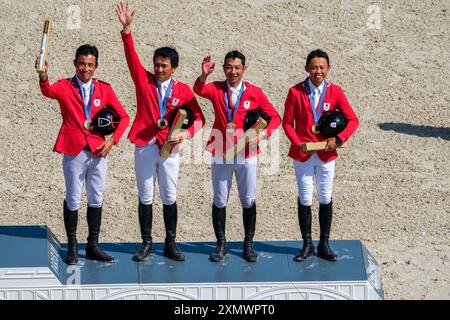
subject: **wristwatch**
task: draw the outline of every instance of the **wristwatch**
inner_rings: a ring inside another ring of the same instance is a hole
[[[342,141],[340,137],[336,136],[335,138],[336,144],[337,146],[341,146],[342,145]]]

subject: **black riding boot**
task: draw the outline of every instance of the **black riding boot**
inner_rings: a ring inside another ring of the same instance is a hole
[[[298,200],[298,215],[299,223],[303,241],[303,246],[300,250],[298,255],[293,259],[296,261],[301,261],[305,260],[309,257],[314,255],[314,251],[315,249],[314,245],[312,241],[311,228],[312,221],[311,206],[305,206],[300,203],[300,200]]]
[[[332,200],[329,204],[323,205],[325,204],[320,204],[319,212],[320,232],[320,240],[318,246],[318,256],[324,259],[331,261],[336,261],[337,257],[334,253],[329,246],[328,241],[330,233],[332,220]]]
[[[88,206],[87,213],[87,218],[89,234],[87,240],[88,242],[85,249],[86,253],[86,258],[92,260],[103,262],[114,262],[114,257],[108,255],[102,251],[98,244],[101,223],[102,211],[102,207],[98,208],[93,208]]]
[[[245,260],[249,262],[257,262],[258,256],[253,247],[253,238],[255,233],[256,219],[256,204],[254,203],[251,208],[243,208],[243,217],[245,236],[244,240],[243,255]]]
[[[153,214],[152,213],[152,204],[146,205],[142,204],[139,200],[138,212],[139,220],[141,235],[143,241],[141,246],[139,250],[134,254],[133,259],[136,261],[142,261],[155,252],[152,245],[152,237],[151,237]]]
[[[68,209],[67,205],[64,199],[64,223],[68,241],[67,256],[66,254],[65,262],[69,265],[76,265],[78,261],[78,252],[76,234],[77,228],[78,214],[78,210],[73,211]]]
[[[221,261],[225,257],[228,252],[228,248],[226,242],[225,232],[226,212],[226,207],[220,208],[216,207],[213,203],[212,210],[212,218],[213,226],[215,234],[217,240],[217,244],[215,250],[211,254],[209,258],[210,261],[217,262]]]
[[[164,250],[164,256],[170,259],[177,261],[184,261],[185,257],[181,251],[177,248],[175,240],[176,236],[177,218],[177,207],[176,202],[171,205],[163,205],[163,213],[164,221],[166,232],[166,236]]]

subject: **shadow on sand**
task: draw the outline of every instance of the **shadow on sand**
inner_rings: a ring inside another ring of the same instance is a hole
[[[389,122],[387,123],[380,123],[379,126],[381,130],[388,131],[392,130],[399,133],[418,136],[421,137],[438,137],[446,140],[450,140],[450,128],[440,127],[434,127],[421,125],[417,125],[404,123],[397,123]]]

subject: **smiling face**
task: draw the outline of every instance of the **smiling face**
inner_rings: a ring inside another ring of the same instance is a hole
[[[154,59],[154,74],[157,79],[158,80],[162,82],[163,82],[169,79],[176,70],[176,68],[172,66],[170,58],[165,58],[161,56],[156,56]]]
[[[94,55],[79,55],[76,60],[73,61],[76,69],[76,74],[78,78],[82,81],[86,83],[90,81],[93,76],[95,71],[97,67],[97,63],[96,58]]]
[[[237,58],[230,58],[225,61],[223,68],[223,70],[225,75],[229,83],[232,87],[236,87],[241,81],[246,68],[243,64],[241,59]]]
[[[316,57],[312,59],[311,60],[308,65],[305,66],[305,70],[308,74],[309,72],[309,77],[311,81],[316,87],[322,84],[322,83],[326,78],[329,71],[331,67],[325,58],[317,57]]]

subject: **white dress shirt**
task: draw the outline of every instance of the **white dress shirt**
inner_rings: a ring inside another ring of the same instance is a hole
[[[80,88],[81,88],[81,92],[85,107],[88,105],[90,97],[90,92],[92,84],[92,79],[90,79],[88,83],[86,83],[81,80],[76,76],[76,81],[77,81]]]
[[[162,101],[164,99],[171,80],[173,79],[171,78],[169,78],[169,79],[163,82],[162,82],[158,80],[157,81],[158,86],[160,87],[161,97]]]
[[[245,89],[245,85],[243,83],[242,79],[241,82],[235,87],[233,87],[227,82],[229,88],[231,93],[231,99],[233,106],[235,105],[239,95],[241,89],[241,85],[242,87],[244,85],[244,89]]]
[[[312,83],[310,79],[308,79],[308,83],[311,91],[312,96],[313,94],[314,107],[317,111],[318,104],[323,90],[324,84],[326,82],[323,82],[317,87]]]

